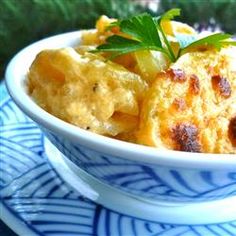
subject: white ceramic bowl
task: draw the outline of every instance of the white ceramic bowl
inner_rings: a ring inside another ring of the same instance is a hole
[[[127,193],[133,196],[153,202],[157,201],[172,202],[197,202],[208,201],[225,198],[236,195],[236,155],[224,154],[215,154],[193,153],[174,151],[159,151],[158,149],[125,142],[98,135],[81,129],[63,121],[53,116],[45,111],[36,104],[27,93],[25,82],[28,70],[37,53],[46,48],[57,48],[77,45],[80,41],[81,31],[58,35],[42,40],[27,47],[18,53],[11,61],[7,68],[6,75],[6,84],[12,98],[21,109],[40,126],[45,134],[49,139],[62,153],[79,167],[102,182]]]

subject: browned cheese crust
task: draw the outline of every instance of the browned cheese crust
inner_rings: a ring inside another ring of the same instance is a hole
[[[220,153],[236,153],[236,51],[235,47],[231,47],[220,50],[220,52],[211,49],[201,52],[191,52],[184,55],[168,70],[159,74],[153,83],[144,100],[142,106],[140,125],[137,135],[137,139],[139,143],[164,149],[170,149],[193,152]]]

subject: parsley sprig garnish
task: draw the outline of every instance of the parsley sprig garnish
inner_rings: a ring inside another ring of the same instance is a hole
[[[107,38],[105,44],[98,46],[96,51],[111,52],[111,58],[117,57],[117,56],[128,53],[141,50],[155,50],[160,51],[168,55],[168,51],[164,49],[153,18],[149,14],[145,13],[140,15],[127,19],[119,21],[115,25],[113,22],[113,26],[119,26],[121,32],[128,36],[113,35]]]
[[[219,50],[224,46],[231,45],[232,45],[236,46],[236,41],[226,41],[226,40],[231,38],[232,36],[230,34],[220,33],[215,33],[197,40],[194,36],[188,35],[176,35],[177,41],[179,42],[180,48],[179,52],[179,56],[186,52],[187,50],[191,48],[195,48],[199,46],[212,46]]]
[[[221,33],[216,33],[200,39],[198,39],[193,35],[179,34],[175,36],[179,44],[179,50],[176,56],[167,37],[161,24],[162,20],[171,20],[175,17],[180,15],[180,9],[171,9],[162,15],[158,17],[153,17],[147,13],[145,13],[126,19],[117,21],[112,23],[108,28],[109,31],[113,27],[119,27],[121,34],[119,35],[112,35],[106,39],[106,43],[99,46],[92,52],[110,52],[111,54],[109,58],[112,59],[118,56],[129,53],[142,50],[148,50],[159,51],[165,54],[169,58],[171,62],[174,62],[183,54],[189,49],[203,45],[212,46],[218,49],[226,45],[232,45],[236,46],[236,41],[225,41],[233,36],[229,34]]]
[[[161,21],[164,20],[171,20],[175,17],[180,15],[180,9],[176,8],[168,11],[164,14],[158,17],[154,18],[154,19],[156,26],[157,29],[161,34],[163,38],[163,40],[167,49],[168,49],[169,54],[168,55],[170,59],[172,62],[176,61],[176,58],[169,41],[168,42],[167,36],[164,32],[164,31],[161,25]]]

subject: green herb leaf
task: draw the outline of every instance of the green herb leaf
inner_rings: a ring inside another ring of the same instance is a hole
[[[220,33],[216,33],[205,37],[198,40],[191,39],[190,36],[180,37],[178,36],[176,37],[180,45],[180,47],[179,56],[183,54],[186,50],[200,46],[212,46],[219,50],[224,46],[233,45],[235,45],[236,47],[236,42],[234,41],[224,41],[230,39],[231,39],[232,36],[230,34]]]
[[[106,31],[108,31],[115,27],[119,27],[120,23],[120,21],[115,21],[111,23],[106,27]]]
[[[224,46],[230,46],[228,45],[236,46],[236,41],[225,41],[221,42],[221,45]]]
[[[161,20],[171,20],[175,18],[176,17],[181,15],[181,9],[177,8],[174,8],[170,10],[164,13],[164,14],[157,17],[155,17],[153,18],[155,23],[158,24],[159,24]]]
[[[177,40],[181,49],[185,48],[186,47],[196,41],[197,39],[196,35],[179,34],[176,34],[175,37]]]
[[[160,48],[154,45],[146,44],[144,44],[136,40],[125,38],[121,36],[115,35],[113,35],[107,39],[107,43],[99,46],[98,45],[97,49],[92,51],[93,52],[101,52],[99,51],[108,52],[112,52],[111,57],[110,55],[109,59],[112,59],[118,56],[129,53],[142,50],[150,50],[163,51],[161,52],[166,53],[160,46]]]
[[[203,45],[208,45],[213,46],[218,49],[224,46],[232,45],[236,46],[236,41],[229,41],[232,35],[221,33],[216,33],[200,39],[197,39],[196,35],[190,35],[182,34],[174,35],[179,43],[180,49],[176,57],[174,52],[161,24],[162,20],[171,20],[175,17],[180,15],[180,9],[176,8],[168,11],[162,15],[158,17],[152,18],[152,16],[146,13],[123,20],[111,23],[111,25],[107,29],[111,29],[112,27],[119,26],[120,30],[126,36],[120,35],[115,35],[108,37],[105,44],[99,46],[91,52],[111,52],[110,60],[111,59],[120,55],[136,51],[145,50],[153,50],[160,51],[166,55],[170,60],[170,61],[175,62],[181,55],[187,51],[187,49],[197,47]]]
[[[186,49],[192,47],[196,47],[202,45],[210,45],[215,46],[217,47],[223,40],[230,39],[232,36],[229,34],[220,33],[217,33],[210,35],[200,39],[193,42],[192,42],[183,48]]]
[[[167,54],[167,51],[163,48],[162,43],[160,38],[155,24],[153,18],[149,14],[145,13],[137,16],[132,17],[128,19],[122,20],[115,24],[115,26],[119,25],[121,32],[127,35],[127,37],[116,35],[111,36],[107,38],[106,43],[97,47],[93,52],[105,51],[103,52],[111,52],[111,56],[110,59],[120,55],[136,51],[143,50],[154,50],[161,51]],[[132,38],[126,38],[130,36]],[[113,25],[112,27],[114,27],[114,23]]]
[[[176,58],[169,41],[168,41],[167,37],[164,32],[164,29],[162,28],[161,21],[164,20],[171,20],[177,16],[179,16],[181,10],[179,8],[175,8],[166,12],[162,15],[158,17],[155,18],[154,21],[156,25],[157,28],[161,34],[165,45],[168,50],[168,55],[170,59],[172,62],[176,61]]]
[[[174,8],[164,13],[161,17],[162,20],[171,20],[175,18],[176,17],[181,15],[181,9],[177,8]]]
[[[136,40],[125,38],[121,36],[117,35],[113,35],[107,39],[107,43],[99,46],[97,48],[98,52],[99,50],[108,51],[114,51],[127,50],[130,48],[131,51],[133,51],[132,48],[137,49],[156,49],[158,48],[156,45],[146,44],[140,42]],[[162,50],[161,47],[160,49]]]
[[[145,13],[140,15],[132,17],[132,18],[121,21],[120,26],[120,31],[124,33],[133,37],[133,38],[138,40],[144,43],[149,43],[158,47],[162,46],[160,38],[158,33],[156,27],[155,23],[153,19],[149,14]]]
[[[125,38],[117,35],[113,35],[107,39],[107,43],[99,46],[97,48],[94,52],[99,51],[109,52],[113,52],[114,55],[120,55],[135,51],[139,49],[140,48],[140,44],[138,41],[130,39]]]

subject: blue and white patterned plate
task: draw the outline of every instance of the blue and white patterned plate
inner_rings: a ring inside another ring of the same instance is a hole
[[[84,198],[64,181],[49,162],[45,153],[43,136],[37,125],[24,115],[17,107],[8,95],[3,98],[4,89],[1,85],[0,93],[1,97],[0,110],[0,122],[1,128],[0,145],[0,187],[1,209],[1,218],[14,230],[21,235],[54,235],[58,236],[63,235],[79,235],[83,236],[96,235],[138,235],[142,236],[147,235],[160,235],[175,236],[180,235],[189,236],[193,235],[216,236],[236,235],[236,221],[218,224],[202,225],[177,225],[148,221],[136,218],[107,209]]]

